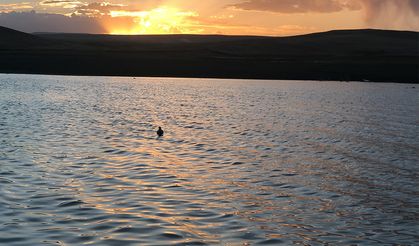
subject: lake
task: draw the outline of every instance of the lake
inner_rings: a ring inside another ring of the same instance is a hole
[[[343,82],[230,80],[162,78],[81,77],[1,74],[0,83],[0,244],[11,245],[263,245],[351,245],[419,245],[419,87],[405,84]],[[160,125],[166,134],[157,139],[156,131]]]

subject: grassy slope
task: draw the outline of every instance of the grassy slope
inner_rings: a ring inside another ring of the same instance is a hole
[[[418,44],[418,33],[410,32],[371,30],[358,30],[336,31],[283,38],[248,36],[190,35],[111,36],[107,35],[69,34],[41,34],[31,35],[0,29],[0,37],[7,36],[9,41],[7,45],[0,41],[0,55],[6,59],[0,59],[0,72],[63,74],[86,75],[157,76],[206,77],[233,78],[292,79],[324,80],[361,80],[418,83]]]

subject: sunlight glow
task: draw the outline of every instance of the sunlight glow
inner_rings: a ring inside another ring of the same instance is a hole
[[[199,33],[200,29],[195,28],[193,18],[198,17],[197,12],[187,11],[181,11],[175,8],[163,6],[149,11],[111,11],[110,13],[111,17],[133,17],[134,19],[135,25],[127,27],[121,26],[111,27],[109,31],[110,34],[126,34],[130,35],[137,34],[165,34],[188,33]]]

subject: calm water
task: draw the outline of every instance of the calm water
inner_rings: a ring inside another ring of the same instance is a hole
[[[0,244],[11,245],[78,245],[82,244],[107,245],[163,245],[167,244],[200,245],[290,245],[339,245],[357,244],[366,245],[419,245],[419,88],[401,84],[223,80],[201,79],[121,78],[14,75],[0,75]],[[166,132],[164,138],[156,139],[155,131],[160,124]]]

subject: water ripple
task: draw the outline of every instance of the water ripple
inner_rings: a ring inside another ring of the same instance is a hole
[[[418,90],[395,84],[188,79],[80,77],[18,75],[0,75],[0,245],[78,245],[82,244],[115,245],[310,245],[416,245],[419,241],[417,233],[419,217],[419,172],[418,103]],[[155,138],[156,126],[163,126],[166,132],[164,138]]]

